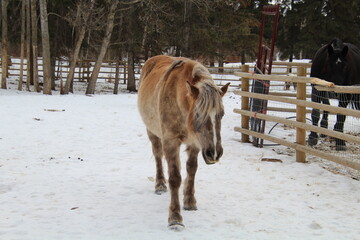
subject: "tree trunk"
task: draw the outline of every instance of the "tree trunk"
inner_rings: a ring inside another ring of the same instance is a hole
[[[73,81],[75,70],[77,60],[79,56],[80,49],[86,32],[86,22],[87,22],[89,18],[94,5],[94,1],[91,1],[89,7],[88,11],[85,13],[83,21],[85,21],[81,23],[80,29],[72,54],[70,62],[69,74],[68,74],[64,89],[64,94],[68,94],[71,90],[72,92]],[[83,5],[78,5],[78,9],[79,8]]]
[[[25,10],[26,0],[22,0],[21,17],[21,37],[20,62],[20,73],[18,85],[18,90],[21,91],[22,91],[23,77],[24,59],[24,55],[25,37],[25,18],[26,18],[25,14]]]
[[[30,1],[32,0],[23,0],[25,1],[26,15],[26,44],[27,64],[27,71],[26,90],[29,91],[30,91],[30,85],[32,85],[34,84],[33,77],[33,69],[32,58],[31,39],[31,18]]]
[[[107,23],[105,35],[103,39],[100,51],[96,63],[92,72],[91,77],[86,90],[86,94],[94,94],[97,78],[98,77],[102,62],[109,44],[114,25],[114,20],[117,6],[118,2],[117,0],[113,0],[110,7],[109,14],[107,19]]]
[[[182,55],[186,57],[191,57],[190,50],[190,39],[191,23],[190,16],[191,18],[192,6],[192,1],[185,0],[184,3],[185,4],[184,9],[184,34],[183,51]]]
[[[218,67],[219,67],[218,71],[219,73],[223,73],[224,71],[223,66],[224,68],[224,58],[221,54],[218,58]]]
[[[6,90],[7,86],[6,82],[8,70],[8,19],[7,12],[8,0],[1,0],[2,23],[2,71],[1,88]]]
[[[36,3],[36,0],[30,0],[31,2],[31,26],[32,44],[33,64],[33,71],[34,85],[34,89],[36,92],[40,92],[40,89],[38,75],[38,64],[37,60],[38,54],[37,35],[38,24],[37,23]]]
[[[134,71],[134,53],[131,51],[129,51],[128,56],[128,75],[127,90],[134,92],[136,92],[135,76]]]
[[[246,59],[245,52],[245,51],[241,51],[241,63],[243,66],[246,62],[246,60],[245,57]]]
[[[47,9],[46,0],[39,0],[40,8],[41,30],[42,46],[43,68],[43,94],[47,94],[51,95],[51,81],[52,83],[51,76],[51,66],[50,47],[50,43],[48,26],[48,22]]]

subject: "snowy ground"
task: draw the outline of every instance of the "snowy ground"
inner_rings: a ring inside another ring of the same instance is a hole
[[[185,228],[182,232],[172,232],[167,229],[167,219],[169,200],[169,193],[159,196],[154,193],[155,164],[150,145],[136,107],[137,94],[122,93],[118,95],[97,95],[89,97],[82,94],[46,96],[39,94],[0,89],[0,239],[8,240],[59,239],[74,240],[87,239],[245,239],[360,239],[360,182],[347,176],[334,174],[324,169],[317,163],[304,164],[296,163],[293,157],[276,154],[274,147],[260,149],[239,142],[240,134],[233,131],[233,126],[240,126],[240,116],[233,113],[233,107],[239,107],[239,96],[230,93],[224,97],[226,112],[223,122],[223,139],[224,155],[219,164],[209,166],[199,157],[199,168],[196,181],[196,193],[199,211],[183,212]],[[263,162],[262,158],[277,158],[283,162]],[[183,164],[186,155],[182,153]],[[183,179],[186,174],[183,167]]]

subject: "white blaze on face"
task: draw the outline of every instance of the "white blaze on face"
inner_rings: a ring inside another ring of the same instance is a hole
[[[216,125],[216,111],[213,110],[210,114],[210,117],[213,129],[213,135],[214,151],[214,158],[215,160],[217,155],[216,148],[217,142]]]
[[[337,64],[341,63],[342,62],[340,58],[337,58],[336,63]]]

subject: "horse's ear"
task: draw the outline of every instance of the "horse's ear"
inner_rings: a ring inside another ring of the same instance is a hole
[[[186,82],[186,86],[189,94],[195,98],[197,98],[197,97],[199,94],[199,89],[194,86],[191,82],[187,81]]]
[[[346,44],[342,50],[342,57],[345,57],[347,55],[348,51],[348,47]]]
[[[221,88],[221,96],[224,96],[226,93],[230,84],[230,82],[228,83],[222,87]]]
[[[332,55],[334,52],[333,44],[332,43],[327,46],[328,54],[328,55]]]

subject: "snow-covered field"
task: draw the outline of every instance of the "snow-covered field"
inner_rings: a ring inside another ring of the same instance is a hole
[[[219,164],[208,166],[199,156],[199,167],[196,180],[196,193],[199,211],[183,212],[185,228],[182,232],[173,232],[167,229],[169,193],[159,196],[154,193],[155,164],[150,145],[136,107],[137,94],[101,95],[87,96],[80,94],[61,96],[56,93],[51,96],[0,89],[0,239],[8,240],[61,239],[71,240],[112,239],[301,239],[360,239],[360,182],[347,176],[334,174],[324,169],[317,163],[304,164],[296,163],[293,157],[276,154],[275,147],[255,148],[251,145],[240,143],[240,134],[233,131],[234,126],[240,126],[240,116],[232,112],[234,107],[239,107],[239,97],[230,92],[223,98],[226,111],[222,130],[224,154]],[[283,162],[263,162],[262,158],[277,158]],[[185,154],[181,153],[183,166],[185,162]],[[183,180],[186,175],[183,167]]]

